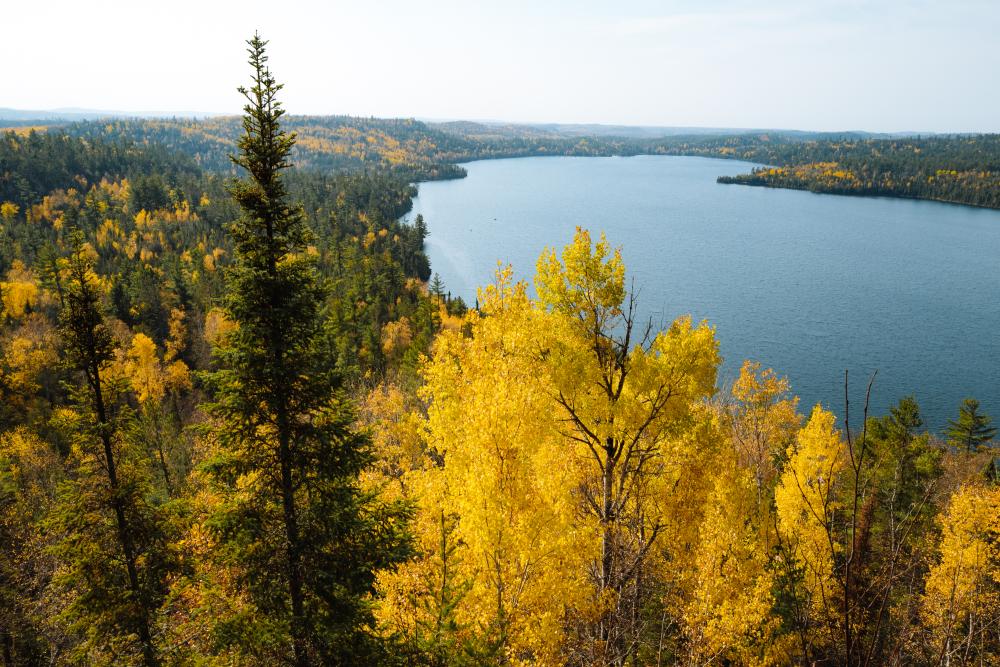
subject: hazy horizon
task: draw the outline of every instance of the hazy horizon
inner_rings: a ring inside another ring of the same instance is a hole
[[[519,121],[491,118],[420,117],[411,115],[391,116],[363,115],[337,113],[321,114],[306,114],[289,112],[287,116],[375,118],[384,120],[409,119],[432,124],[459,123],[463,122],[497,126],[507,126],[573,128],[624,128],[649,131],[666,130],[679,133],[689,129],[696,134],[710,134],[716,131],[730,133],[773,131],[777,132],[862,133],[894,135],[939,134],[990,134],[993,132],[939,132],[909,129],[874,131],[863,128],[841,128],[830,130],[806,130],[795,127],[727,127],[705,126],[649,125],[635,125],[609,122],[571,123],[550,120],[540,121],[523,120]],[[60,117],[80,116],[80,120],[106,118],[146,118],[150,119],[179,118],[203,119],[217,117],[236,117],[242,114],[238,111],[223,112],[180,110],[174,111],[106,109],[96,109],[77,107],[61,107],[49,109],[28,109],[0,107],[0,125],[5,120],[64,120],[68,122],[77,119]],[[5,111],[27,114],[20,118],[4,118]],[[54,114],[51,118],[41,114]]]
[[[270,42],[271,66],[285,86],[285,108],[294,115],[345,115],[532,124],[589,124],[678,128],[723,128],[935,133],[1000,131],[999,94],[992,83],[1000,61],[994,38],[1000,28],[1000,6],[981,0],[963,0],[945,5],[924,0],[819,0],[809,4],[780,0],[764,7],[742,0],[601,3],[513,2],[476,4],[451,1],[416,6],[391,0],[371,7],[359,2],[289,2],[275,9],[262,2],[134,4],[97,0],[90,3],[42,2],[5,7],[6,34],[0,53],[9,66],[0,107],[33,110],[79,108],[141,113],[239,113],[241,99],[234,89],[247,79],[243,41],[257,30]]]

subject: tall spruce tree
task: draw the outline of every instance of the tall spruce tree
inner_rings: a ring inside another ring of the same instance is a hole
[[[219,453],[207,466],[226,498],[210,524],[219,538],[220,552],[254,609],[231,642],[249,652],[270,644],[274,662],[289,659],[296,665],[368,664],[378,659],[379,644],[367,630],[371,624],[370,600],[376,572],[407,557],[410,549],[406,528],[409,512],[403,504],[384,504],[360,486],[359,476],[372,459],[367,438],[355,431],[353,410],[341,387],[322,309],[328,294],[311,255],[304,252],[311,235],[301,208],[292,203],[282,179],[295,139],[280,127],[284,111],[276,97],[281,88],[267,67],[266,43],[257,35],[247,43],[253,86],[239,89],[247,100],[238,155],[232,158],[249,176],[230,185],[231,193],[244,215],[229,226],[236,258],[227,275],[226,313],[236,326],[215,352],[219,369],[207,376],[215,398],[209,409],[216,423],[212,431]]]

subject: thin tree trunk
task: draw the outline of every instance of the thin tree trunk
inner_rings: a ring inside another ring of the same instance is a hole
[[[168,497],[173,497],[173,492],[169,472],[164,453],[158,408],[156,408],[157,412],[150,416],[153,422],[154,436],[162,472],[164,477],[165,485]]]
[[[286,550],[290,599],[292,610],[292,635],[295,664],[300,667],[306,667],[309,663],[306,647],[306,633],[301,563],[300,540],[294,494],[294,484],[292,474],[292,461],[287,419],[283,405],[278,413],[279,436],[279,452],[281,471],[281,484],[283,512],[287,544]]]
[[[614,441],[609,437],[605,446],[606,458],[602,481],[602,502],[601,571],[601,593],[605,593],[613,584],[613,530],[612,521],[613,505],[614,457]],[[600,638],[605,644],[605,656],[610,646],[612,635],[611,628],[613,615],[606,612],[602,616],[600,632]]]
[[[112,494],[112,507],[115,513],[119,542],[125,557],[129,586],[138,615],[136,619],[136,631],[143,650],[143,662],[148,667],[154,667],[159,664],[153,647],[147,612],[141,600],[142,596],[137,573],[136,556],[132,533],[125,514],[125,508],[119,493],[119,485],[110,432],[110,427],[104,402],[98,364],[91,365],[90,374],[101,439],[104,451],[108,476]]]

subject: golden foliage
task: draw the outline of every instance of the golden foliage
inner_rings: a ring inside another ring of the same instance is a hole
[[[834,574],[834,558],[842,546],[833,539],[833,517],[842,505],[837,493],[839,475],[847,465],[846,452],[839,431],[834,428],[835,415],[816,405],[807,424],[799,431],[795,442],[788,450],[789,459],[775,493],[775,502],[781,535],[789,546],[789,552],[804,571],[805,584],[813,613],[819,616],[829,612],[836,589]]]
[[[1000,620],[1000,488],[986,486],[980,482],[963,485],[951,497],[941,520],[941,534],[938,560],[927,574],[921,614],[940,651],[944,665],[955,659],[983,640],[983,633],[993,633]],[[993,653],[993,659],[1000,659],[1000,655]]]
[[[203,330],[204,339],[212,346],[218,346],[223,344],[226,334],[235,329],[237,325],[227,318],[223,310],[218,308],[211,308],[205,315]]]
[[[14,260],[5,282],[0,282],[0,293],[2,297],[3,312],[6,316],[16,319],[21,319],[32,308],[37,305],[40,291],[32,273],[20,260]]]

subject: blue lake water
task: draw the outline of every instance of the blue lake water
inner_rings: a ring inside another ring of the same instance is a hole
[[[531,280],[538,256],[546,245],[560,248],[570,241],[577,225],[606,234],[613,245],[620,245],[629,275],[634,278],[643,315],[667,323],[683,313],[714,324],[725,360],[719,385],[731,382],[744,358],[755,359],[789,377],[804,412],[818,401],[842,415],[844,369],[850,369],[852,423],[859,423],[867,377],[878,368],[871,409],[878,415],[908,393],[916,396],[929,429],[941,430],[964,397],[973,396],[1000,422],[1000,211],[908,200],[820,195],[808,192],[716,184],[716,176],[749,171],[750,163],[691,157],[640,156],[625,158],[545,157],[471,162],[465,179],[421,184],[410,218],[423,213],[431,232],[426,244],[433,267],[451,292],[473,304],[477,287],[490,282],[498,260],[512,264],[518,277]]]

